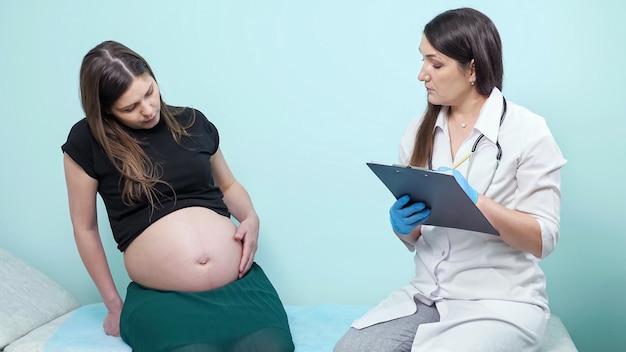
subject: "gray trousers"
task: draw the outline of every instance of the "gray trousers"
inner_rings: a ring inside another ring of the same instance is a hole
[[[380,323],[361,329],[350,328],[335,345],[334,352],[410,352],[416,332],[420,324],[436,322],[440,320],[439,313],[434,305],[428,306],[416,300],[417,307],[417,311],[411,315]]]

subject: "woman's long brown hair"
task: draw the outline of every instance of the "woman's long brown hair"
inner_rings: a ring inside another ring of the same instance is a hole
[[[502,43],[498,32],[493,22],[485,14],[470,8],[460,8],[441,13],[428,23],[424,29],[424,36],[435,49],[445,55],[457,61],[462,68],[467,68],[473,59],[476,72],[476,78],[475,87],[480,95],[489,96],[494,86],[502,90],[503,76]],[[410,159],[410,165],[415,166],[425,167],[432,156],[434,141],[434,129],[436,121],[442,106],[428,103],[423,119],[416,134],[414,149]]]
[[[113,165],[122,175],[124,182],[122,193],[122,198],[125,204],[131,205],[138,201],[144,196],[154,208],[158,202],[158,192],[155,187],[159,183],[166,184],[161,178],[159,166],[153,164],[141,147],[138,141],[130,135],[124,127],[111,112],[111,107],[129,87],[135,77],[147,73],[156,79],[148,63],[139,55],[127,47],[115,41],[105,41],[88,52],[83,59],[80,71],[80,82],[81,102],[91,132]],[[160,96],[160,115],[166,124],[174,139],[179,142],[182,135],[187,135],[186,126],[182,126],[175,117],[180,111],[171,111]],[[189,125],[194,124],[192,119]]]

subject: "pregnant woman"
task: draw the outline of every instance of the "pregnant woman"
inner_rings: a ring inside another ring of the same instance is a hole
[[[258,243],[259,220],[246,190],[232,174],[219,147],[219,136],[216,128],[199,110],[169,106],[163,102],[155,76],[147,62],[135,52],[120,43],[107,41],[90,50],[84,58],[80,70],[81,103],[86,116],[72,127],[66,143],[62,146],[71,220],[78,251],[108,310],[103,329],[108,335],[120,336],[137,352],[175,351],[180,352],[219,351],[293,351],[294,347],[285,311],[277,293],[254,258]],[[125,266],[131,280],[123,302],[114,284],[99,234],[96,194],[101,195],[118,249],[123,252]],[[231,214],[237,221],[237,226],[231,219]]]

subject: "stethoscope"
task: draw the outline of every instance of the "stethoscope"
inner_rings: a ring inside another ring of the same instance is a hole
[[[468,166],[467,173],[469,176],[469,172],[473,163],[473,157],[481,141],[485,136],[481,133],[475,141],[469,154],[470,161]],[[489,182],[487,188],[491,185],[502,156],[502,149],[499,143],[498,138],[496,138],[495,144],[497,148],[496,161],[496,166]],[[503,95],[503,106],[499,124],[501,126],[505,118],[507,110],[507,102]],[[428,165],[428,170],[433,170],[432,163],[432,153],[429,158]]]

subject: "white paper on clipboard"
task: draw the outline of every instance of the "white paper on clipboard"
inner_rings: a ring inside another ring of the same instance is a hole
[[[397,199],[406,194],[410,196],[412,202],[420,201],[425,203],[431,210],[431,214],[424,224],[429,225],[461,229],[497,235],[497,232],[456,181],[453,175],[445,173],[407,166],[397,165],[389,165],[370,162],[366,163]]]

